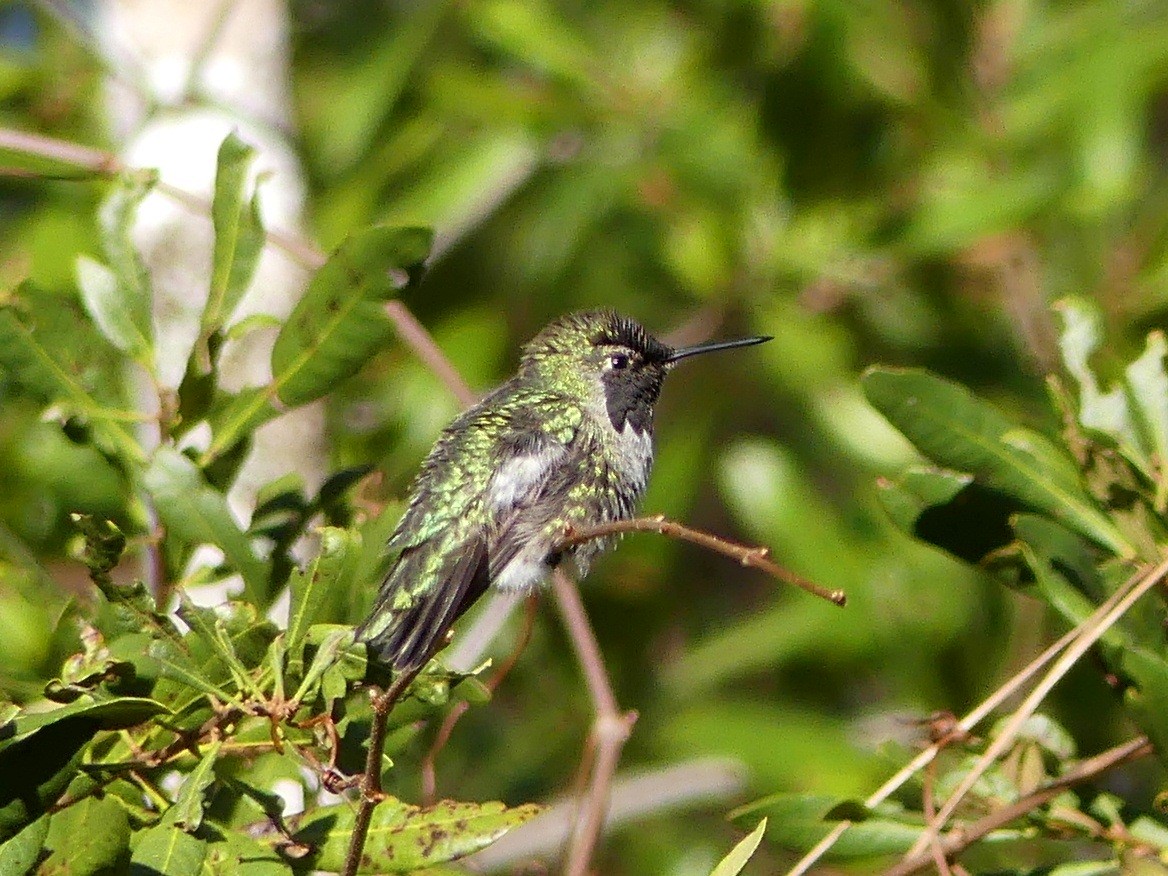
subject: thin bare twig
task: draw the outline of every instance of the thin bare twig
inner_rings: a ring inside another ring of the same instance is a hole
[[[1069,787],[1092,779],[1125,762],[1146,756],[1154,750],[1146,736],[1139,736],[1079,763],[1074,768],[1012,804],[992,812],[968,827],[954,830],[944,837],[935,839],[946,860],[953,857],[987,835],[1055,798]],[[885,872],[883,876],[909,876],[926,868],[934,862],[933,851],[929,849],[921,853],[911,855]]]
[[[343,876],[356,876],[360,865],[373,811],[384,798],[381,783],[381,776],[387,719],[394,706],[405,692],[422,667],[399,674],[384,691],[373,689],[372,694],[373,717],[371,725],[366,763],[360,787],[361,795],[343,871]]]
[[[1168,572],[1168,559],[1149,571],[1139,573],[1117,590],[1118,600],[1105,602],[1076,628],[1078,633],[1073,641],[1017,709],[938,812],[936,823],[928,825],[906,857],[911,858],[920,854],[937,834],[938,828],[947,822],[967,794],[986,771],[1015,741],[1018,731],[1050,691],[1073,666],[1123,615],[1142,596],[1161,581]]]
[[[582,876],[586,873],[604,821],[611,782],[623,747],[637,718],[636,711],[621,712],[611,686],[599,647],[586,614],[577,588],[562,570],[557,570],[553,577],[553,590],[559,609],[580,663],[596,713],[591,733],[595,744],[596,756],[591,770],[590,785],[578,808],[563,867],[564,876]]]
[[[957,727],[960,731],[969,732],[991,713],[1012,696],[1034,675],[1066,648],[1076,638],[1077,630],[1071,630],[1050,646],[1029,664],[1009,679],[958,722]],[[917,772],[931,763],[948,742],[947,738],[936,742],[918,754],[864,801],[865,808],[873,808],[884,802]],[[839,839],[854,822],[840,820],[833,829],[787,872],[786,876],[803,876]]]
[[[568,529],[557,546],[562,549],[613,535],[634,532],[654,532],[696,544],[735,560],[745,567],[758,569],[785,583],[795,586],[839,606],[846,605],[846,594],[841,590],[827,590],[778,565],[769,559],[769,548],[740,545],[709,533],[697,530],[667,519],[663,514],[645,517],[613,521],[591,526]]]

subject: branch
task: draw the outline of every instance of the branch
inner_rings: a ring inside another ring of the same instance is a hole
[[[385,690],[371,689],[373,711],[366,763],[360,786],[361,793],[358,811],[355,819],[342,876],[357,876],[373,812],[373,809],[385,798],[381,786],[381,776],[387,719],[393,707],[405,692],[423,666],[399,674]]]
[[[946,859],[952,858],[987,835],[1052,800],[1069,787],[1092,779],[1125,762],[1152,754],[1153,746],[1146,736],[1139,736],[1080,763],[1074,768],[1012,804],[998,809],[966,828],[953,830],[943,838],[935,841]],[[934,864],[933,851],[929,849],[907,858],[885,872],[883,876],[909,876]]]
[[[846,594],[841,590],[828,590],[778,565],[769,559],[769,548],[740,545],[709,533],[699,531],[670,520],[661,515],[609,522],[591,526],[568,529],[558,545],[559,550],[613,535],[634,532],[654,532],[673,538],[693,543],[735,560],[745,567],[758,569],[785,583],[795,586],[839,606],[846,605]]]
[[[1142,570],[1130,579],[1076,628],[1076,636],[1064,652],[1013,714],[938,812],[936,823],[926,825],[925,829],[906,857],[911,858],[920,854],[937,834],[939,826],[945,825],[965,796],[997,758],[1002,755],[1015,740],[1019,730],[1049,692],[1074,665],[1126,612],[1137,601],[1168,574],[1168,559],[1150,570]]]
[[[596,751],[591,770],[589,787],[578,804],[563,871],[566,876],[584,876],[588,871],[589,864],[604,821],[612,778],[622,749],[637,718],[636,711],[621,713],[611,686],[600,649],[575,585],[562,570],[557,569],[553,577],[553,590],[561,616],[564,622],[583,672],[595,712],[591,736]]]
[[[969,732],[986,717],[1017,692],[1029,679],[1061,653],[1075,638],[1078,632],[1072,629],[1004,683],[958,722],[955,732]],[[869,809],[875,808],[886,800],[916,773],[930,764],[944,747],[949,744],[951,738],[947,737],[936,741],[917,755],[864,801],[864,806]],[[786,876],[803,876],[839,839],[854,822],[845,820],[837,823],[830,832],[787,872]]]

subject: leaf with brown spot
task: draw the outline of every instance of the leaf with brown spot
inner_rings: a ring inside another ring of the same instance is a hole
[[[530,804],[510,808],[499,802],[473,803],[442,801],[430,807],[418,807],[390,798],[375,808],[358,873],[407,872],[455,860],[486,847],[510,830],[533,818],[540,808]],[[348,803],[321,808],[291,821],[294,841],[312,849],[308,856],[297,861],[297,867],[325,871],[340,870],[345,862],[354,821],[354,810]]]

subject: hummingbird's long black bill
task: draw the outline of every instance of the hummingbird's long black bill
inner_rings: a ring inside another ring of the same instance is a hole
[[[705,343],[674,350],[669,357],[665,360],[665,364],[671,364],[683,359],[696,355],[728,349],[752,346],[764,343],[774,338],[770,336],[760,336],[733,340]]]

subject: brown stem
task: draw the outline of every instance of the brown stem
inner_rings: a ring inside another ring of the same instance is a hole
[[[946,859],[950,859],[989,834],[1055,798],[1069,787],[1094,778],[1122,763],[1146,756],[1154,751],[1151,742],[1144,736],[1139,736],[1082,762],[1074,768],[1012,804],[995,811],[966,828],[954,830],[940,839],[940,847]],[[883,876],[909,876],[927,868],[934,861],[932,850],[907,858],[885,872]]]
[[[1146,593],[1161,582],[1168,573],[1168,560],[1164,560],[1153,568],[1143,567],[1076,627],[1076,637],[1005,723],[993,740],[965,775],[938,812],[936,824],[928,824],[906,858],[912,858],[920,854],[957,809],[961,801],[993,763],[1012,745],[1024,723],[1058,682],[1099,639]]]
[[[603,824],[613,774],[619,761],[620,753],[637,718],[635,710],[625,713],[620,711],[607,674],[599,646],[589,622],[576,586],[560,569],[553,575],[553,589],[559,610],[569,634],[584,675],[595,712],[592,734],[596,749],[588,790],[578,808],[564,863],[563,873],[567,876],[582,876],[586,873]]]
[[[690,542],[733,559],[745,567],[756,568],[785,583],[793,585],[839,606],[846,605],[846,594],[841,590],[827,590],[778,565],[769,559],[769,549],[765,547],[751,547],[735,543],[709,533],[697,530],[667,519],[662,514],[653,516],[614,521],[591,526],[568,529],[558,546],[562,549],[613,535],[634,532],[654,532],[673,538]]]
[[[422,667],[413,669],[399,674],[383,692],[374,689],[372,703],[373,713],[368,744],[368,753],[360,787],[361,797],[353,828],[342,876],[357,876],[373,812],[376,806],[384,797],[381,786],[381,769],[385,740],[387,720],[392,708],[401,697]]]

